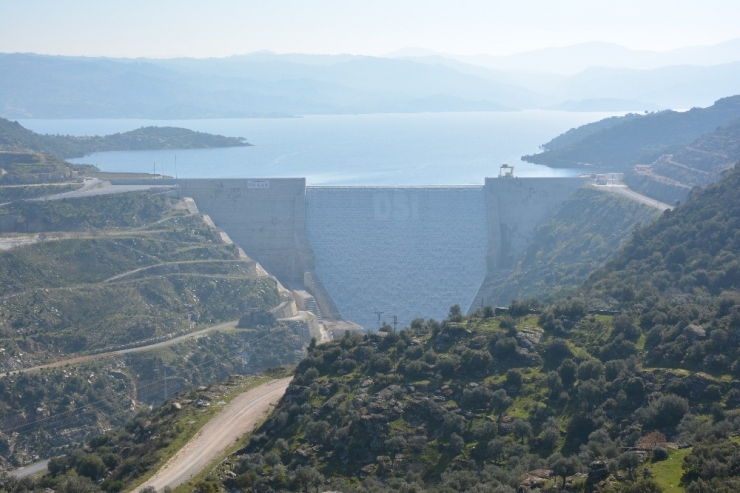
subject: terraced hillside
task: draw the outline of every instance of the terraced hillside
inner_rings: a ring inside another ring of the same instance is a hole
[[[17,202],[0,207],[0,221],[13,232],[0,234],[1,244],[21,246],[0,251],[0,417],[0,468],[10,468],[53,455],[112,426],[123,424],[142,405],[155,404],[184,389],[221,380],[234,373],[251,373],[273,366],[289,364],[301,358],[307,341],[305,328],[298,321],[237,329],[237,322],[245,313],[266,311],[286,300],[273,277],[266,276],[232,244],[224,243],[220,235],[197,214],[190,213],[179,200],[160,193],[140,192],[43,202]],[[68,364],[19,374],[8,373],[60,361]],[[160,342],[164,343],[143,352],[126,351]],[[166,341],[198,331],[197,337],[178,339],[170,346]]]
[[[733,166],[740,158],[740,121],[720,127],[672,153],[663,155],[650,165],[636,165],[625,177],[625,182],[633,189],[668,203],[685,200],[693,187],[704,187],[719,180],[724,172]]]

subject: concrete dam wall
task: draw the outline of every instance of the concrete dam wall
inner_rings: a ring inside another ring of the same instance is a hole
[[[371,329],[377,327],[376,311],[384,312],[380,320],[390,322],[395,314],[401,327],[417,317],[443,319],[452,305],[459,304],[464,312],[486,300],[491,284],[506,276],[514,263],[525,250],[536,226],[559,207],[584,181],[577,178],[495,178],[478,187],[305,187],[305,179],[275,179],[177,180],[181,196],[193,198],[201,211],[206,214],[254,259],[287,286],[297,289],[305,289],[304,280],[310,278],[317,300],[336,307],[342,318]]]
[[[315,255],[316,272],[345,319],[369,328],[376,328],[377,318],[374,311],[383,311],[382,320],[390,321],[397,314],[399,323],[405,325],[417,317],[443,319],[451,305],[458,304],[465,310],[470,306],[485,275],[485,260],[488,249],[484,187],[458,188],[412,188],[308,187],[306,194],[306,223],[308,238]]]

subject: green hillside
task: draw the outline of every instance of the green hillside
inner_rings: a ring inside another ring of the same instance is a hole
[[[636,118],[611,119],[597,127],[593,124],[585,128],[573,130],[543,146],[545,152],[521,157],[524,161],[560,168],[587,168],[597,170],[626,171],[634,164],[650,164],[664,154],[669,154],[690,143],[702,135],[713,131],[719,126],[730,124],[740,118],[740,95],[719,99],[713,106],[706,108],[694,108],[686,112],[666,111],[652,113]]]
[[[570,492],[596,488],[609,491],[736,491],[738,473],[731,465],[740,455],[732,435],[740,429],[740,384],[736,370],[740,298],[737,292],[740,219],[740,167],[736,167],[720,182],[692,195],[686,204],[635,231],[615,259],[592,275],[582,288],[582,296],[560,301],[533,317],[522,304],[513,304],[508,315],[492,317],[489,310],[464,318],[454,306],[446,322],[418,321],[398,334],[387,327],[383,333],[347,338],[314,349],[296,370],[296,378],[276,411],[244,449],[211,477],[228,488],[243,487],[263,491],[296,491],[315,484],[341,491],[521,491],[552,488],[565,477]],[[586,314],[589,303],[623,311],[617,317]],[[684,456],[684,462],[669,467],[663,462]],[[694,445],[677,456],[670,447]],[[543,468],[546,480],[536,479]]]
[[[485,291],[486,305],[505,306],[515,299],[521,300],[533,298],[544,300],[557,298],[579,286],[593,270],[603,265],[629,236],[634,227],[650,223],[660,214],[656,209],[620,196],[592,188],[581,188],[572,196],[548,219],[538,226],[525,253],[505,279],[486,279],[483,285],[489,288]]]

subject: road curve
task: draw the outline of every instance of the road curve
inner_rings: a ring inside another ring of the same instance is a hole
[[[151,486],[160,491],[167,486],[174,488],[186,482],[199,473],[240,437],[251,430],[262,418],[271,405],[277,403],[285,392],[292,377],[268,382],[239,395],[226,405],[223,410],[212,419],[179,451],[151,478],[134,491],[138,492],[145,487]]]

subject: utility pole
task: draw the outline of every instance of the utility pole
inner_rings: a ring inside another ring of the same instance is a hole
[[[374,312],[377,316],[377,328],[379,331],[380,326],[381,316],[384,312],[380,311],[376,311]]]
[[[164,367],[163,370],[164,391],[164,399],[167,400],[168,396],[167,382],[166,367]]]
[[[392,317],[393,319],[393,323],[394,331],[396,331],[397,323],[398,319],[397,315],[393,315]]]
[[[156,162],[154,162],[153,165],[153,176],[156,177]]]

